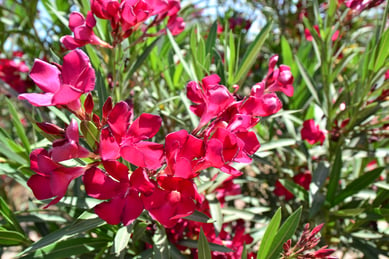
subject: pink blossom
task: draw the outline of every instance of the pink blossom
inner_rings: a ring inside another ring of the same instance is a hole
[[[307,141],[308,143],[312,145],[318,142],[320,142],[320,145],[322,145],[325,139],[325,133],[324,131],[320,129],[319,125],[315,125],[315,121],[312,119],[304,121],[303,126],[303,128],[301,130],[301,135],[302,139]]]
[[[143,203],[139,196],[139,192],[148,194],[152,192],[155,187],[151,182],[143,168],[138,168],[129,176],[128,168],[124,165],[116,161],[108,161],[103,163],[107,173],[104,173],[101,169],[94,167],[85,172],[83,179],[87,194],[94,198],[107,201],[101,203],[95,207],[95,213],[110,224],[118,224],[122,222],[125,225],[129,225],[140,215],[144,208]]]
[[[196,188],[193,182],[189,180],[177,177],[161,176],[157,178],[159,188],[155,189],[151,195],[142,195],[142,199],[145,207],[153,218],[160,222],[164,227],[171,228],[176,224],[180,218],[188,216],[194,212],[196,206],[195,201],[198,195]]]
[[[103,47],[112,48],[109,44],[103,41],[93,33],[93,28],[96,24],[96,21],[91,11],[89,11],[86,18],[79,12],[71,12],[69,19],[69,26],[70,30],[74,33],[73,37],[68,35],[64,36],[60,39],[61,43],[68,49],[71,50],[82,47],[87,44],[99,45]]]
[[[203,140],[197,138],[192,135],[188,134],[187,130],[179,130],[181,131],[174,132],[167,135],[165,139],[165,149],[167,166],[165,170],[166,174],[173,176],[185,178],[193,178],[198,175],[195,168],[198,164],[200,160],[204,155],[205,151],[204,150]]]
[[[264,83],[258,83],[252,88],[251,93],[247,100],[241,105],[240,111],[244,114],[249,114],[253,116],[257,116],[266,117],[276,113],[283,107],[281,102],[275,93],[265,93],[264,87]]]
[[[103,160],[108,160],[117,159],[121,156],[126,160],[137,166],[154,170],[160,168],[164,160],[164,153],[162,144],[152,142],[144,141],[153,137],[158,131],[161,125],[162,120],[159,116],[143,113],[134,122],[130,123],[132,112],[128,104],[122,101],[117,103],[111,111],[106,111],[107,122],[109,126],[108,128],[103,128],[100,138],[100,154]]]
[[[95,72],[90,63],[88,56],[81,50],[72,51],[64,57],[64,61],[62,66],[53,65],[38,59],[34,63],[33,67],[30,73],[31,78],[44,93],[27,93],[19,95],[19,99],[28,101],[35,106],[43,106],[66,105],[74,110],[80,109],[80,103],[79,99],[82,94],[93,90],[95,83]]]
[[[177,35],[181,33],[185,28],[185,23],[183,18],[182,17],[172,16],[168,18],[167,28],[171,31],[172,35]]]
[[[84,168],[80,167],[73,167],[71,168],[65,167],[60,164],[53,162],[48,153],[45,149],[42,148],[32,151],[30,155],[31,168],[36,174],[31,176],[29,180],[27,181],[27,185],[31,188],[36,198],[40,200],[46,199],[54,197],[56,198],[44,207],[46,208],[59,202],[64,196],[66,192],[68,186],[72,180],[80,176],[84,173]]]
[[[234,102],[234,98],[225,86],[219,85],[220,79],[219,75],[214,74],[206,77],[203,79],[201,85],[193,81],[189,82],[187,86],[187,96],[190,100],[196,104],[190,107],[191,111],[200,117],[200,123],[199,127],[206,125],[209,121],[215,118],[224,112],[228,107],[228,106]]]
[[[78,125],[76,120],[72,119],[70,125],[66,128],[65,135],[65,139],[58,139],[53,142],[53,147],[50,152],[51,157],[54,162],[59,162],[70,159],[75,158],[83,158],[88,156],[89,152],[87,149],[79,145],[79,134]]]

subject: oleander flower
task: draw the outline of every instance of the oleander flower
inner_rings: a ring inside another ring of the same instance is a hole
[[[308,143],[312,145],[318,142],[320,142],[320,145],[322,145],[325,139],[325,133],[324,131],[320,129],[319,125],[315,125],[315,121],[312,119],[304,121],[303,126],[303,128],[301,130],[301,135],[302,139],[307,141]]]
[[[20,94],[18,98],[22,100],[26,100],[35,106],[43,106],[66,105],[71,109],[76,110],[80,109],[80,102],[79,98],[83,94],[93,90],[95,85],[95,72],[90,63],[88,56],[82,50],[75,50],[68,53],[64,58],[63,66],[50,64],[39,59],[35,60],[33,67],[30,73],[30,77],[43,92],[44,93],[28,93]]]
[[[68,35],[61,37],[60,41],[67,49],[72,50],[83,46],[89,44],[98,45],[102,47],[113,48],[107,43],[102,40],[94,34],[93,29],[96,25],[96,21],[91,11],[89,11],[86,18],[82,14],[78,12],[72,12],[69,17],[69,26],[70,30],[74,33],[74,36]]]
[[[35,197],[40,200],[47,199],[55,197],[49,204],[44,207],[46,208],[59,202],[64,196],[71,181],[82,175],[84,172],[84,167],[66,167],[60,164],[53,161],[46,150],[42,148],[31,151],[31,155],[30,153],[31,168],[36,174],[32,175],[28,181],[27,180],[27,185],[31,188],[33,192]]]

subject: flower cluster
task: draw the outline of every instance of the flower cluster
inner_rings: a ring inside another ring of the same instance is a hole
[[[109,96],[102,108],[101,117],[94,113],[94,101],[90,93],[81,104],[81,96],[93,90],[95,85],[95,73],[86,54],[80,50],[73,50],[65,56],[62,65],[36,60],[32,69],[30,77],[44,93],[27,93],[19,95],[19,99],[26,100],[36,106],[52,106],[65,107],[76,116],[65,128],[46,122],[38,123],[38,127],[55,139],[49,149],[36,149],[31,154],[31,169],[37,173],[29,179],[28,184],[38,199],[54,198],[46,207],[58,203],[64,196],[71,181],[81,176],[87,195],[103,201],[95,207],[95,213],[110,224],[131,224],[146,209],[150,216],[168,228],[173,227],[180,218],[191,215],[204,199],[197,191],[194,179],[204,170],[211,167],[216,168],[234,177],[243,174],[233,167],[233,163],[248,163],[252,161],[251,157],[259,148],[260,144],[254,132],[249,130],[256,125],[261,117],[276,113],[281,107],[281,103],[274,91],[282,91],[290,97],[293,93],[293,78],[288,67],[282,65],[276,69],[277,56],[271,57],[269,70],[264,80],[254,86],[249,96],[242,98],[234,93],[230,92],[226,86],[220,84],[220,78],[214,74],[203,78],[201,82],[189,82],[187,86],[187,97],[194,103],[190,108],[200,119],[199,126],[190,133],[183,129],[167,134],[162,144],[150,141],[158,132],[163,120],[157,115],[144,113],[135,118],[131,105],[123,101],[114,104]],[[61,162],[81,158],[88,158],[88,165],[72,167],[64,166]],[[88,145],[84,147],[80,142],[82,136]],[[49,188],[40,188],[43,184]],[[83,135],[80,137],[79,126]]]
[[[320,237],[317,237],[317,235],[323,227],[323,224],[317,225],[311,232],[309,228],[310,227],[308,223],[304,226],[304,230],[301,236],[296,245],[292,247],[292,241],[290,238],[283,246],[283,251],[281,259],[290,259],[295,258],[299,259],[320,258],[330,259],[334,259],[338,258],[330,255],[336,251],[333,249],[329,249],[325,246],[316,251],[311,251],[320,243]]]
[[[111,45],[103,41],[94,34],[93,29],[96,25],[96,21],[95,16],[101,19],[109,20],[112,29],[111,34],[113,38],[113,47],[130,36],[136,31],[140,29],[143,33],[142,37],[150,36],[146,32],[152,27],[162,23],[167,17],[167,23],[166,27],[175,35],[179,34],[184,30],[185,26],[183,18],[177,15],[181,8],[179,0],[155,0],[151,1],[139,0],[125,0],[121,1],[113,0],[91,0],[91,11],[89,11],[86,18],[80,12],[73,12],[69,18],[69,29],[73,32],[73,36],[68,35],[61,38],[61,41],[66,48],[71,50],[89,44],[97,45],[104,47],[112,48]],[[165,28],[152,35],[159,35],[166,32]],[[154,20],[150,21],[151,17]]]

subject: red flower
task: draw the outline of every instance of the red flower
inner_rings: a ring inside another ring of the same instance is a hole
[[[203,79],[201,85],[193,81],[189,82],[187,86],[187,96],[192,102],[197,104],[190,107],[191,111],[200,117],[200,121],[199,128],[205,125],[210,121],[223,113],[227,109],[229,105],[233,103],[235,99],[225,86],[219,85],[220,79],[219,75],[214,74],[206,77]]]
[[[93,28],[96,24],[96,20],[93,16],[92,12],[89,11],[86,18],[79,12],[71,12],[69,19],[69,26],[70,30],[74,33],[73,37],[68,35],[64,36],[60,39],[61,42],[67,49],[72,50],[83,46],[89,44],[98,45],[104,47],[113,48],[109,44],[103,41],[93,33]]]
[[[196,166],[204,155],[203,140],[197,138],[192,135],[188,134],[187,130],[179,130],[181,131],[174,132],[167,135],[165,139],[165,147],[167,166],[165,170],[165,173],[171,176],[186,178],[193,178],[199,174],[195,171]]]
[[[306,190],[309,190],[310,182],[311,184],[312,176],[311,174],[308,170],[307,172],[298,174],[297,175],[293,177],[293,181],[297,184],[301,186]],[[291,200],[295,196],[289,191],[277,180],[275,184],[274,194],[280,197],[283,196],[285,197],[285,201]]]
[[[177,177],[161,176],[157,178],[159,188],[156,188],[152,194],[148,196],[146,195],[142,195],[142,199],[145,207],[153,218],[160,222],[164,227],[171,228],[176,224],[180,218],[188,216],[194,212],[196,206],[195,201],[199,197],[195,186],[193,182],[189,180]]]
[[[301,130],[301,135],[302,139],[307,141],[308,143],[312,145],[318,142],[320,142],[320,145],[322,145],[325,139],[325,132],[320,129],[319,126],[320,125],[315,125],[315,121],[312,119],[304,121],[303,126],[303,128]]]
[[[154,142],[142,141],[151,138],[158,132],[162,121],[159,116],[144,113],[139,116],[131,125],[129,121],[132,115],[130,108],[127,103],[121,101],[106,115],[109,127],[103,129],[100,138],[100,154],[103,160],[109,160],[118,159],[121,155],[124,159],[137,166],[154,170],[160,168],[164,160],[164,154],[163,145]]]
[[[45,149],[41,148],[42,149],[37,149],[31,152],[30,157],[31,165],[31,169],[38,174],[36,174],[31,176],[29,180],[27,181],[27,185],[31,188],[36,198],[40,200],[57,197],[44,207],[46,208],[59,202],[64,196],[66,192],[68,186],[72,180],[80,176],[84,173],[84,168],[80,167],[75,167],[69,168],[61,165],[52,161]]]
[[[83,179],[87,194],[92,197],[102,200],[109,200],[99,204],[95,208],[95,213],[110,224],[118,224],[122,222],[125,226],[131,224],[141,213],[144,207],[139,195],[140,192],[147,194],[151,193],[155,189],[154,185],[149,179],[144,169],[140,168],[137,169],[129,176],[128,168],[124,165],[116,161],[107,161],[103,163],[108,175],[98,168],[94,167],[85,172]]]
[[[53,147],[50,152],[51,157],[54,162],[58,162],[74,158],[83,158],[88,156],[89,151],[83,147],[79,145],[79,133],[78,126],[76,120],[72,119],[70,125],[66,128],[65,135],[65,139],[58,139],[53,142]]]
[[[82,94],[93,90],[95,83],[95,72],[90,63],[88,56],[80,50],[75,50],[64,56],[64,61],[62,66],[58,66],[50,64],[41,60],[35,60],[33,67],[30,73],[31,78],[44,93],[27,93],[19,95],[19,99],[28,101],[35,106],[42,106],[65,105],[74,110],[78,110],[80,107],[80,103],[79,99]]]

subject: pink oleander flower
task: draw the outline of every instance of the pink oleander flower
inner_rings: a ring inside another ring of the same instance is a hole
[[[28,93],[20,94],[18,98],[22,100],[26,100],[35,106],[43,106],[66,105],[73,110],[78,110],[80,107],[80,101],[79,99],[81,95],[94,89],[95,81],[95,72],[90,63],[88,56],[82,50],[73,50],[64,57],[64,61],[62,66],[50,64],[39,59],[35,60],[33,67],[30,73],[30,77],[44,93]]]
[[[175,35],[181,33],[185,27],[185,23],[181,17],[177,17],[177,14],[180,9],[180,1],[176,0],[152,0],[148,1],[142,0],[124,0],[119,2],[116,0],[91,0],[91,5],[92,11],[98,18],[110,20],[114,42],[115,45],[128,37],[136,30],[140,28],[144,30],[145,36],[147,30],[151,27],[161,23],[167,16],[168,18],[167,28]],[[166,32],[166,29],[162,29],[154,35],[159,35]],[[149,23],[145,21],[153,17],[155,18]]]
[[[162,120],[159,116],[145,113],[140,115],[136,120],[130,123],[130,119],[132,115],[129,105],[122,101],[115,105],[111,111],[107,112],[107,122],[109,126],[107,128],[103,128],[100,137],[100,154],[103,160],[112,160],[117,159],[121,156],[129,162],[137,166],[153,170],[160,168],[164,161],[164,152],[162,144],[147,141],[143,141],[152,138],[158,131],[161,125]]]
[[[349,0],[345,2],[345,3],[347,7],[359,13],[365,10],[367,10],[377,6],[383,3],[386,0]]]
[[[78,125],[75,119],[72,119],[70,125],[66,128],[65,135],[65,139],[58,139],[53,142],[53,147],[50,151],[50,156],[54,162],[59,162],[70,159],[75,158],[84,158],[89,155],[89,151],[85,148],[79,145],[79,134]]]
[[[303,128],[301,130],[301,135],[302,139],[307,141],[308,143],[312,145],[318,142],[320,142],[320,145],[322,145],[325,139],[325,133],[324,131],[320,129],[319,125],[315,125],[315,121],[312,119],[304,121],[303,126]]]
[[[313,39],[313,37],[310,32],[308,28],[307,27],[304,31],[305,35],[307,41],[312,41]],[[331,38],[332,41],[336,41],[339,37],[339,30],[338,30],[336,31],[335,31]],[[320,30],[318,25],[314,25],[313,27],[317,33],[320,39],[321,36],[320,31]]]
[[[312,180],[312,176],[310,172],[306,171],[307,172],[297,174],[293,177],[293,181],[297,184],[301,186],[306,190],[309,190],[310,184]],[[274,194],[279,197],[285,196],[285,202],[294,198],[294,195],[287,189],[277,180],[275,184]]]
[[[203,127],[210,121],[223,113],[235,100],[233,96],[225,86],[219,85],[220,79],[219,75],[213,74],[202,79],[201,85],[196,82],[192,81],[188,83],[187,88],[187,96],[192,102],[196,104],[190,107],[191,111],[200,117],[200,122],[199,127]]]
[[[290,238],[283,246],[283,251],[281,255],[281,259],[314,259],[320,258],[331,259],[338,259],[334,256],[330,256],[336,251],[333,249],[329,249],[325,246],[316,251],[311,251],[318,245],[320,241],[320,237],[316,237],[322,228],[324,224],[317,225],[312,231],[310,231],[308,222],[304,228],[304,230],[300,238],[297,242],[296,245],[292,247],[292,241]]]
[[[167,175],[189,179],[196,177],[200,173],[195,170],[201,159],[205,154],[204,148],[204,144],[203,140],[197,138],[190,134],[185,130],[179,130],[181,131],[174,132],[167,135],[165,139],[165,148],[167,167],[165,168],[165,172]]]
[[[139,194],[142,193],[146,195],[150,195],[156,187],[154,185],[149,179],[144,169],[140,167],[130,174],[128,168],[124,165],[117,161],[105,161],[103,163],[106,173],[97,167],[93,167],[84,173],[83,180],[87,194],[94,198],[102,200],[108,200],[97,205],[94,209],[96,214],[108,223],[114,225],[118,224],[122,222],[125,225],[129,225],[142,213],[144,206]]]
[[[277,95],[273,92],[269,93],[265,93],[265,87],[262,82],[257,84],[252,88],[250,96],[247,99],[241,106],[240,111],[244,114],[255,116],[266,117],[276,113],[282,108],[282,104]]]
[[[176,15],[174,16],[169,17],[167,25],[167,28],[171,31],[172,35],[177,35],[184,31],[185,27],[185,23],[183,18],[181,17],[177,17]]]
[[[27,181],[27,185],[31,188],[33,192],[35,197],[40,200],[46,199],[50,198],[55,197],[49,204],[44,207],[46,208],[59,202],[64,196],[66,194],[67,188],[71,181],[80,176],[84,173],[84,168],[80,167],[73,167],[69,168],[62,165],[53,161],[46,150],[42,148],[31,151],[31,155],[30,153],[31,168],[36,174],[31,176],[29,180]]]
[[[199,199],[195,184],[190,180],[177,177],[163,176],[159,176],[157,180],[159,188],[156,188],[151,195],[142,195],[142,200],[146,209],[148,210],[151,216],[167,228],[171,228],[177,223],[180,218],[188,216],[194,212],[196,205],[195,201]]]
[[[74,33],[73,37],[68,35],[61,37],[60,41],[67,49],[72,50],[83,46],[89,44],[98,45],[102,47],[113,48],[109,44],[103,41],[98,37],[94,34],[93,29],[96,25],[96,21],[91,11],[89,11],[86,18],[79,12],[72,12],[69,17],[69,26],[70,30]]]
[[[282,104],[278,97],[274,92],[279,91],[290,97],[293,96],[294,91],[293,84],[294,79],[289,67],[281,64],[279,68],[275,68],[278,61],[278,55],[275,55],[270,58],[269,63],[269,67],[268,72],[266,76],[262,82],[257,83],[252,89],[249,97],[244,101],[240,108],[240,112],[245,114],[264,117],[265,116],[269,116],[278,112],[282,108]]]

